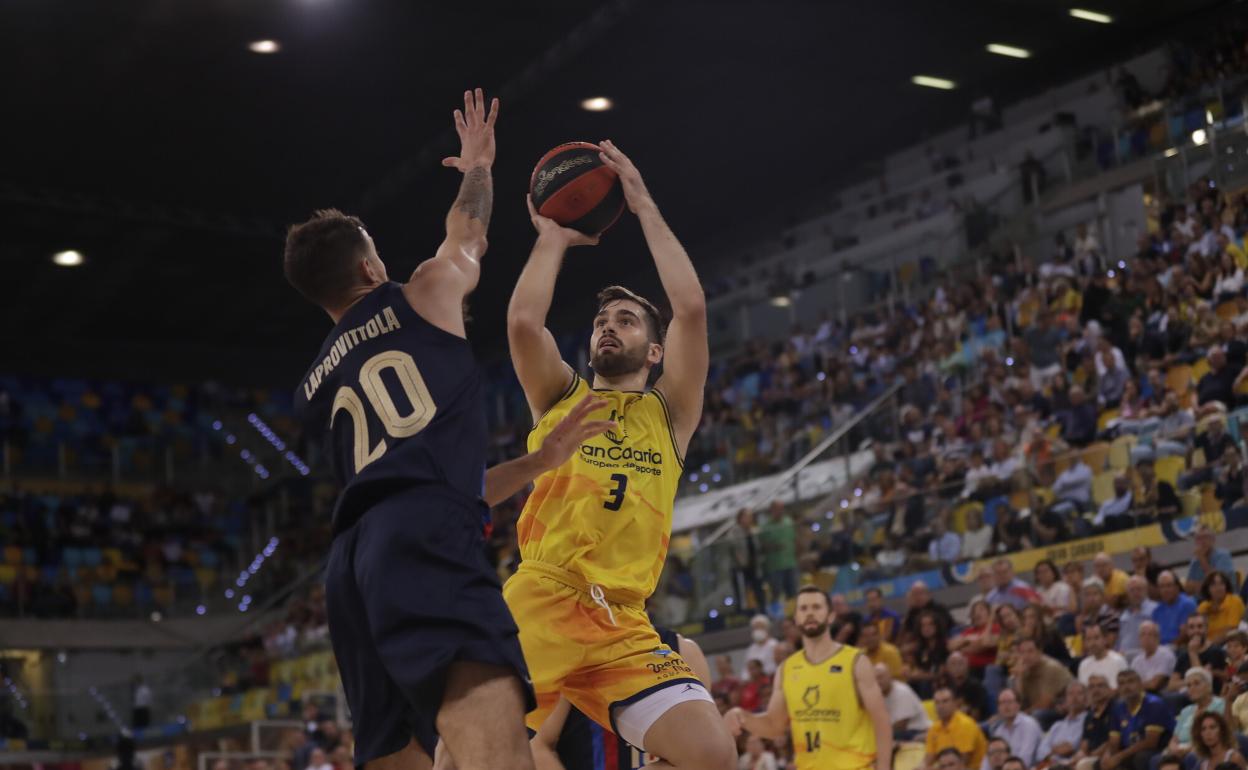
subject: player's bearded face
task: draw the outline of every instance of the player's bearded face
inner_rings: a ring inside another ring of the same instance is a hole
[[[649,345],[647,340],[630,346],[623,340],[610,334],[596,334],[590,362],[595,374],[607,377],[616,377],[637,372],[645,366]]]
[[[821,636],[827,631],[828,627],[829,613],[824,610],[812,610],[814,609],[799,614],[799,628],[804,636],[810,638],[815,638]]]

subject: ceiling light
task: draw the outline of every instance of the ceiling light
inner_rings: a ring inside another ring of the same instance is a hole
[[[950,80],[941,78],[923,75],[917,75],[911,78],[911,82],[917,85],[944,90],[951,90],[956,87],[956,83]]]
[[[791,298],[786,294],[778,294],[770,299],[770,304],[775,307],[780,308],[784,308],[789,307],[792,303]]]
[[[1204,145],[1207,140],[1207,132],[1203,129],[1194,130],[1191,135],[1192,142],[1196,145]]]
[[[1075,18],[1092,22],[1104,24],[1112,23],[1113,18],[1106,14],[1090,10],[1078,8],[1070,8],[1069,15]]]
[[[52,257],[53,263],[59,266],[66,267],[74,267],[82,265],[84,261],[83,254],[76,250],[66,250],[55,253]]]
[[[1168,158],[1173,157],[1179,153],[1178,149],[1174,147],[1170,147],[1164,151],[1164,157]]]
[[[249,43],[248,47],[251,52],[259,54],[273,54],[280,51],[280,44],[276,41],[271,39],[255,40]]]
[[[1205,114],[1206,124],[1211,126],[1214,122],[1214,118],[1212,113],[1210,110],[1206,110]]]
[[[613,105],[612,100],[606,97],[599,96],[585,99],[581,102],[581,106],[584,110],[598,112],[606,111],[612,109]]]
[[[987,45],[986,48],[989,52],[1004,56],[1022,59],[1026,59],[1031,57],[1031,53],[1029,50],[1004,44],[993,43]]]

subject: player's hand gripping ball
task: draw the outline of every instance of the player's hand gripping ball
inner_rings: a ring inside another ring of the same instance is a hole
[[[603,163],[600,156],[602,149],[597,145],[584,142],[572,142],[555,147],[543,156],[533,171],[530,184],[531,201],[538,214],[566,227],[591,235],[600,234],[614,224],[622,212],[625,205],[624,192],[617,173]]]

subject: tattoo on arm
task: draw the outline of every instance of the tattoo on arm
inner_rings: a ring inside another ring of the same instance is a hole
[[[493,195],[491,178],[488,169],[478,167],[470,170],[464,177],[455,205],[456,209],[463,212],[471,219],[480,220],[483,227],[488,228],[492,207]]]

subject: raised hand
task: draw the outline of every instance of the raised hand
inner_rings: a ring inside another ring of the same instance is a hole
[[[494,127],[499,111],[499,102],[497,98],[492,99],[487,113],[483,90],[478,88],[473,91],[464,91],[464,110],[455,109],[453,113],[455,128],[461,143],[461,155],[448,157],[442,160],[442,166],[453,167],[465,174],[474,167],[491,167],[495,159],[495,146]]]
[[[563,227],[553,220],[539,214],[532,203],[531,196],[527,196],[526,201],[532,222],[540,237],[562,242],[566,246],[598,245],[600,239],[600,235],[588,235],[574,229]]]
[[[542,466],[549,470],[560,466],[573,456],[583,442],[616,427],[616,423],[612,421],[585,421],[586,417],[592,412],[608,405],[608,401],[591,394],[586,395],[546,437],[541,447],[537,450],[542,462]]]
[[[601,150],[600,157],[603,163],[618,174],[622,184],[626,202],[630,210],[636,214],[644,207],[653,206],[654,202],[644,183],[639,171],[628,157],[609,140],[604,140],[598,144]]]

